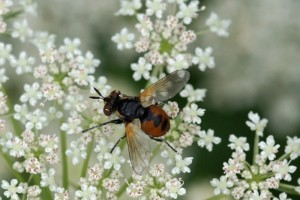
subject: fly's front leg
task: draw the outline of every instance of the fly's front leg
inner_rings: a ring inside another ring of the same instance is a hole
[[[113,124],[119,124],[123,123],[123,120],[119,119],[113,119],[115,120],[111,120],[100,124],[89,128],[82,131],[81,133],[84,133],[91,130],[96,128],[100,128],[100,127],[105,125],[108,124],[112,123]]]

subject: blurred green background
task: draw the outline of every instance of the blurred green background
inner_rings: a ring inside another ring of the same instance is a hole
[[[205,5],[207,8],[192,25],[193,30],[199,31],[205,29],[205,21],[211,12],[215,12],[223,19],[231,19],[232,23],[229,29],[230,36],[226,38],[220,38],[209,32],[198,37],[196,46],[204,47],[211,46],[214,50],[213,54],[216,62],[216,69],[200,72],[197,67],[193,67],[191,81],[195,87],[207,89],[207,97],[199,106],[206,109],[205,115],[202,119],[201,127],[206,130],[210,128],[215,130],[215,134],[222,138],[222,143],[214,147],[211,153],[194,145],[187,154],[195,157],[192,166],[192,174],[188,174],[184,177],[187,194],[183,199],[198,200],[212,195],[212,187],[208,184],[212,178],[221,176],[222,172],[223,162],[227,161],[231,153],[227,146],[229,135],[233,133],[242,136],[247,136],[251,146],[254,134],[245,124],[249,110],[256,112],[270,121],[264,135],[273,134],[276,141],[281,145],[280,152],[283,152],[287,136],[299,135],[300,129],[300,24],[300,1],[287,0],[283,1],[263,0],[242,1],[236,0],[227,1],[217,0],[200,1],[200,5]],[[73,0],[55,0],[47,1],[39,0],[38,5],[38,17],[30,19],[29,24],[36,30],[45,30],[56,35],[56,43],[62,44],[65,37],[73,38],[77,37],[81,39],[81,51],[91,50],[95,56],[101,60],[101,64],[97,72],[97,76],[106,76],[110,85],[114,88],[124,91],[128,94],[135,95],[145,85],[145,81],[133,82],[130,64],[137,61],[139,55],[132,50],[117,51],[116,46],[111,40],[112,36],[124,27],[134,28],[134,21],[128,17],[115,16],[114,13],[118,10],[119,1]],[[294,183],[299,176],[299,169],[294,179]],[[293,164],[300,167],[299,161]],[[248,158],[252,157],[250,152]]]

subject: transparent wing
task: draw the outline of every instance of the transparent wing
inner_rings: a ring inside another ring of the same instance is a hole
[[[165,101],[175,96],[185,85],[189,79],[190,75],[189,71],[183,70],[179,70],[170,74],[159,80],[155,83],[151,85],[142,92],[140,93],[139,97],[143,106],[146,107],[158,101]]]
[[[146,168],[148,168],[150,159],[150,153],[151,155],[150,147],[149,138],[141,129],[140,119],[135,119],[133,122],[125,124],[126,132],[126,138],[128,146],[129,155],[132,167],[135,173],[141,175]]]

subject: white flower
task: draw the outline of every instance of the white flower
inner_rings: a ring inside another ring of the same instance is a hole
[[[101,165],[97,164],[93,166],[88,168],[88,180],[91,181],[99,181],[102,177],[103,170]]]
[[[291,177],[290,173],[294,173],[296,171],[297,167],[295,166],[289,166],[289,164],[286,159],[277,163],[273,166],[273,171],[275,174],[275,178],[281,180],[279,179],[283,179],[287,181],[291,181],[292,177]]]
[[[106,141],[103,137],[101,138],[100,138],[98,142],[95,146],[94,151],[98,153],[97,156],[97,158],[101,163],[104,159],[104,155],[111,150],[111,149],[114,144],[110,143],[107,143]],[[110,146],[111,144],[111,148]]]
[[[13,23],[13,27],[14,27],[12,34],[11,34],[13,38],[21,38],[19,39],[23,42],[25,42],[26,38],[31,37],[33,35],[33,31],[29,28],[27,21],[27,20],[24,19],[23,21],[19,22],[17,21]]]
[[[169,116],[173,119],[177,116],[179,112],[179,108],[177,102],[173,101],[175,102],[168,101],[167,104],[164,104],[163,109],[168,115]]]
[[[179,7],[180,11],[178,12],[176,16],[179,18],[183,18],[183,23],[186,24],[190,24],[192,22],[192,18],[196,18],[198,16],[197,11],[198,13],[198,7],[199,1],[192,1],[188,4],[190,5],[186,5],[185,3],[181,3]]]
[[[249,199],[250,200],[264,200],[268,199],[267,197],[267,193],[263,191],[259,191],[262,193],[258,194],[260,193],[256,190],[255,190],[250,194]]]
[[[1,16],[7,13],[8,11],[9,13],[9,6],[10,8],[13,4],[14,3],[10,0],[1,0],[0,3],[0,16]]]
[[[0,115],[3,114],[7,113],[9,110],[9,108],[7,104],[7,96],[3,94],[0,90]]]
[[[37,100],[41,99],[42,97],[43,96],[41,91],[39,91],[39,89],[40,87],[38,82],[34,82],[31,87],[29,84],[25,84],[24,87],[25,93],[21,95],[20,100],[20,101],[24,103],[28,101],[29,101],[30,105],[34,106],[37,102]]]
[[[219,144],[221,142],[221,138],[217,137],[214,137],[214,131],[210,129],[209,128],[207,132],[203,131],[205,130],[199,132],[198,134],[197,134],[200,138],[197,143],[198,143],[198,146],[203,147],[205,146],[208,151],[212,151],[213,145],[214,144]]]
[[[195,41],[197,37],[195,32],[190,30],[186,31],[183,31],[180,36],[179,40],[184,43],[187,44],[191,43]]]
[[[222,37],[226,37],[230,34],[227,31],[228,28],[231,23],[231,21],[229,20],[223,20],[219,19],[218,15],[216,13],[212,12],[208,19],[207,18],[206,25],[210,27],[210,30],[218,35],[218,36]]]
[[[6,125],[6,120],[0,119],[0,131],[4,130],[5,129],[7,124]]]
[[[75,116],[72,116],[68,118],[68,122],[66,123],[62,123],[61,128],[62,131],[66,131],[67,134],[73,134],[78,133],[83,130],[82,129],[80,126],[81,120],[80,118]]]
[[[163,192],[165,196],[170,197],[174,199],[177,199],[178,195],[182,195],[186,194],[186,189],[184,188],[182,188],[183,183],[181,179],[173,178],[171,179],[169,179],[165,184],[166,190]]]
[[[239,138],[232,134],[231,134],[229,138],[229,141],[232,142],[228,145],[231,149],[242,152],[244,151],[248,151],[249,149],[249,144],[247,142],[247,138],[245,137],[239,137]]]
[[[85,182],[84,184],[81,184],[81,190],[76,190],[75,193],[75,197],[79,198],[83,200],[97,200],[97,195],[98,191],[96,187],[92,186],[88,186]]]
[[[167,69],[168,73],[171,73],[177,70],[186,69],[189,67],[189,64],[186,58],[183,54],[177,54],[175,57],[175,58],[176,59],[170,58],[167,60],[168,64]]]
[[[24,167],[26,172],[33,174],[37,174],[41,173],[42,169],[42,163],[35,157],[31,157],[27,158],[24,162]]]
[[[72,141],[70,145],[70,148],[66,150],[66,155],[72,157],[72,164],[75,165],[79,163],[81,159],[86,159],[87,154],[86,149],[86,147],[78,142],[76,141]]]
[[[41,179],[40,184],[42,187],[46,187],[49,186],[49,188],[51,191],[55,191],[57,187],[56,183],[55,182],[55,169],[51,168],[47,171],[49,172],[45,172],[41,173]]]
[[[237,174],[240,173],[244,166],[243,161],[245,160],[242,160],[242,161],[230,158],[228,161],[229,162],[225,162],[223,163],[223,167],[224,173],[225,173],[227,177],[232,177]]]
[[[107,78],[103,76],[100,76],[97,81],[91,84],[93,87],[90,88],[90,93],[92,94],[96,94],[95,90],[92,88],[94,87],[98,89],[103,96],[107,96],[111,90],[111,85],[110,87],[107,83]]]
[[[5,180],[2,180],[1,188],[5,190],[3,194],[6,197],[11,199],[12,200],[19,200],[19,197],[17,193],[21,194],[22,193],[24,192],[24,188],[20,185],[18,186],[17,187],[18,183],[17,179],[12,179],[10,183]]]
[[[5,33],[6,31],[7,25],[5,21],[1,18],[0,19],[0,33]]]
[[[105,161],[104,166],[105,169],[109,169],[113,167],[116,171],[120,170],[121,166],[121,164],[125,162],[125,158],[121,156],[120,157],[121,151],[119,147],[116,147],[112,153],[105,153],[104,157]]]
[[[136,29],[140,32],[142,36],[147,37],[148,37],[150,33],[153,29],[153,24],[151,20],[150,21],[150,17],[144,14],[137,14],[137,19],[139,23],[135,25]]]
[[[275,155],[278,151],[278,149],[280,146],[279,144],[275,145],[275,141],[273,136],[271,135],[267,137],[267,141],[266,142],[262,141],[258,144],[261,150],[262,150],[260,154],[262,157],[263,158],[268,158],[269,160],[273,160],[275,159]]]
[[[55,58],[56,59],[58,55],[58,51],[57,50],[53,45],[53,44],[48,43],[50,44],[46,44],[46,46],[43,46],[45,47],[39,49],[39,51],[40,57],[43,63],[47,63],[51,64],[55,62]]]
[[[214,59],[211,55],[212,51],[212,48],[210,47],[208,47],[204,50],[198,47],[195,50],[195,55],[192,60],[193,64],[199,64],[198,66],[201,71],[205,71],[206,68],[213,68],[215,67],[215,63]]]
[[[106,189],[111,192],[115,192],[119,190],[120,188],[120,183],[119,179],[115,179],[107,178],[103,180],[103,187]]]
[[[55,192],[54,199],[55,200],[69,200],[69,196],[68,192],[65,188],[59,187],[58,186]]]
[[[32,72],[32,69],[35,62],[35,58],[33,57],[28,57],[27,59],[27,53],[23,51],[19,54],[19,58],[17,59],[13,56],[10,57],[10,62],[11,66],[16,68],[16,73],[20,75],[21,74],[25,73]]]
[[[49,135],[41,134],[38,139],[38,142],[40,146],[44,149],[46,153],[48,153],[56,151],[57,148],[58,150],[59,144],[59,140],[58,136],[53,134],[54,135]]]
[[[19,138],[17,137],[15,137],[11,139],[6,142],[6,146],[9,150],[10,148],[10,155],[14,157],[21,157],[25,155],[25,153],[29,151],[29,149],[28,144]]]
[[[5,43],[0,42],[0,65],[4,65],[6,61],[7,60],[9,59],[11,50],[12,50],[12,45],[10,44],[3,44]]]
[[[149,171],[150,174],[155,177],[159,177],[163,175],[165,172],[165,165],[160,163],[159,164],[155,164],[152,166],[151,167]]]
[[[180,174],[180,172],[186,173],[190,173],[191,171],[189,167],[187,166],[190,165],[192,163],[193,157],[187,157],[183,159],[182,160],[182,156],[178,154],[177,153],[175,157],[176,163],[176,168],[175,166],[172,170],[172,174]]]
[[[99,66],[101,62],[100,61],[100,60],[94,58],[93,54],[89,51],[87,51],[85,56],[80,55],[76,57],[76,60],[82,65],[88,69],[88,73],[93,73],[95,72],[95,68]]]
[[[55,35],[51,34],[50,34],[47,32],[35,32],[35,35],[33,39],[33,43],[37,46],[39,50],[42,50],[51,46],[54,46],[55,39]]]
[[[192,102],[203,101],[203,100],[206,95],[206,89],[194,89],[192,85],[190,84],[186,84],[185,88],[180,92],[180,96],[185,98],[187,97],[188,102]]]
[[[292,200],[292,199],[287,197],[287,194],[283,192],[284,193],[280,193],[279,196],[279,198],[276,198],[276,197],[271,200]]]
[[[36,109],[36,110],[30,113],[26,114],[26,116],[25,116],[27,121],[26,125],[26,129],[30,129],[35,128],[38,130],[40,130],[44,127],[43,126],[47,124],[47,118],[45,114],[46,113],[40,110],[41,109]]]
[[[245,191],[245,187],[241,186],[237,186],[233,188],[231,192],[231,194],[235,200],[236,198],[237,200],[242,199],[243,196],[244,198]]]
[[[250,128],[252,131],[256,131],[256,134],[260,135],[258,136],[263,136],[263,133],[264,129],[266,126],[268,122],[268,120],[266,119],[261,119],[260,121],[260,118],[258,114],[257,113],[253,113],[251,110],[248,115],[248,117],[250,120],[251,121],[246,121],[246,123]]]
[[[200,117],[204,115],[205,110],[197,107],[199,106],[193,102],[189,107],[185,107],[182,112],[182,118],[185,122],[190,123],[195,123],[199,124],[201,123],[201,119]]]
[[[62,90],[60,85],[59,84],[55,82],[50,82],[52,83],[45,83],[42,85],[42,89],[44,97],[48,100],[50,101],[53,100],[60,99],[63,95],[64,94]]]
[[[147,0],[146,3],[146,8],[147,6],[146,13],[147,15],[152,16],[154,13],[157,18],[162,18],[163,11],[166,9],[166,3],[163,3],[163,0]]]
[[[69,38],[65,38],[64,41],[64,45],[59,48],[59,51],[62,53],[66,54],[66,57],[69,59],[73,58],[74,56],[82,54],[81,53],[81,51],[77,48],[80,46],[81,42],[79,38],[76,38],[72,40]]]
[[[215,187],[214,192],[215,195],[224,194],[230,194],[230,192],[229,188],[231,188],[234,184],[231,180],[227,180],[227,177],[225,176],[221,176],[220,179],[215,178],[212,180],[210,182],[213,187]]]
[[[36,12],[37,7],[37,3],[33,1],[29,0],[21,0],[20,3],[21,6],[22,4],[23,9],[25,12],[30,14],[34,16],[38,15],[37,14],[37,10]]]
[[[137,10],[139,10],[142,6],[141,0],[120,0],[121,6],[120,4],[120,8],[117,12],[116,15],[127,15],[131,16],[135,14]]]
[[[143,187],[139,184],[130,183],[126,189],[126,192],[129,197],[136,198],[141,196],[144,192],[144,191]]]
[[[179,142],[181,147],[186,147],[191,146],[193,142],[193,137],[194,139],[193,135],[188,132],[184,132],[180,135]]]
[[[135,49],[137,53],[140,53],[145,52],[149,49],[150,41],[148,38],[142,38],[136,42],[135,45]]]
[[[135,81],[137,81],[141,79],[141,77],[142,77],[147,80],[150,78],[150,71],[152,70],[152,66],[151,64],[146,62],[146,60],[142,57],[140,57],[138,61],[138,63],[135,63],[131,64],[131,68],[134,72],[133,77]]]
[[[112,38],[112,41],[116,43],[117,43],[117,48],[120,50],[122,50],[126,48],[127,49],[131,49],[133,46],[132,41],[133,41],[135,36],[134,35],[133,33],[129,33],[127,29],[128,28],[123,28],[120,33],[115,34]]]
[[[294,159],[298,158],[300,155],[300,138],[296,137],[296,136],[292,138],[288,136],[287,137],[287,144],[285,148],[285,153],[291,153],[291,158]]]
[[[21,121],[24,125],[26,122],[26,116],[28,113],[28,109],[27,104],[23,104],[21,105],[15,104],[14,106],[14,110],[15,112],[14,117],[15,119]]]
[[[36,198],[40,195],[42,191],[38,185],[32,185],[34,186],[29,186],[27,190],[27,197],[28,199],[32,199]]]
[[[73,68],[69,74],[69,76],[73,78],[75,82],[76,83],[81,86],[87,86],[88,84],[89,83],[94,81],[94,76],[89,75],[89,69],[83,65],[79,65],[77,68]]]

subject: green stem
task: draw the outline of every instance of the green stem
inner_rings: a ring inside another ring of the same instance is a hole
[[[246,161],[244,161],[244,165],[251,173],[251,165]]]
[[[208,200],[225,200],[225,199],[229,200],[233,200],[233,197],[229,195],[221,194],[205,199]]]
[[[130,184],[133,180],[133,178],[131,177],[127,180],[128,181],[124,183],[120,188],[120,189],[116,194],[116,195],[118,198],[119,200],[119,198],[125,191],[129,183]]]
[[[152,67],[154,67],[154,68],[151,73],[151,77],[157,77],[159,74],[160,73],[164,70],[162,70],[163,68],[164,67],[160,65],[156,65]],[[150,80],[146,83],[145,88],[151,84]]]
[[[279,191],[287,193],[293,195],[300,196],[300,192],[299,194],[295,189],[297,187],[292,185],[281,183],[280,182],[279,187],[277,190],[279,190]]]
[[[6,20],[16,17],[22,13],[24,11],[21,9],[19,10],[17,10],[9,12],[3,16],[3,19]]]
[[[258,147],[259,141],[259,136],[256,132],[255,136],[253,150],[253,157],[252,164],[255,165],[256,156],[258,155],[259,149],[259,145]]]
[[[25,182],[25,180],[22,175],[17,172],[16,171],[12,169],[13,162],[10,157],[10,156],[2,152],[2,150],[0,150],[0,154],[2,155],[6,162],[8,166],[8,168],[14,176],[15,177],[17,178],[19,182]]]
[[[87,156],[83,164],[81,173],[81,177],[85,177],[88,169],[90,157],[91,157],[92,152],[94,144],[94,135],[92,136],[92,140],[89,144],[87,150]]]
[[[20,137],[22,132],[22,128],[20,126],[18,122],[14,117],[13,115],[10,115],[10,120],[12,123],[14,130],[15,134]],[[3,94],[7,96],[7,100],[6,98],[7,105],[9,109],[9,111],[13,111],[14,110],[14,106],[13,105],[8,97],[7,93],[4,87],[2,87],[2,92],[5,93]]]
[[[68,189],[68,179],[69,181],[68,174],[68,161],[66,153],[65,153],[67,149],[67,142],[66,133],[62,131],[60,133],[61,144],[61,148],[62,164],[62,168],[63,174],[62,178],[63,186],[65,189]]]
[[[286,153],[279,158],[278,161],[281,161],[290,157],[291,153],[289,152],[290,153]]]
[[[206,33],[211,29],[208,28],[206,28],[202,30],[197,32],[196,35],[199,36]]]
[[[49,188],[50,187],[41,187],[42,192],[41,195],[41,199],[53,199],[52,197],[52,193]],[[40,176],[38,175],[33,175],[32,178],[35,185],[39,185],[40,181]],[[29,182],[28,183],[29,185]]]

